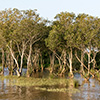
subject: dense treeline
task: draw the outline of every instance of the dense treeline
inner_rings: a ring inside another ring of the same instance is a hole
[[[22,70],[22,68],[26,66],[27,70],[27,77],[30,77],[31,75],[34,71],[36,72],[40,70],[43,71],[45,67],[49,67],[50,69],[50,73],[54,73],[61,76],[66,73],[66,72],[71,74],[68,74],[73,77],[73,70],[80,70],[83,74],[87,72],[92,75],[91,69],[95,70],[98,67],[99,63],[100,42],[100,19],[86,14],[80,14],[76,16],[74,13],[62,12],[61,13],[56,15],[55,17],[55,21],[51,22],[43,19],[37,14],[36,10],[27,10],[9,9],[5,9],[7,10],[0,11],[0,45],[2,56],[2,69],[1,74],[3,74],[3,68],[8,66],[10,74],[12,75],[14,71],[17,73],[17,76],[21,76]],[[51,23],[50,25],[48,24]]]

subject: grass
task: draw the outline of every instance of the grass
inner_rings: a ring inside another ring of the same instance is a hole
[[[71,88],[47,88],[35,87],[36,90],[39,90],[51,92],[63,92],[74,93],[79,92],[79,90],[74,88],[73,89]]]
[[[73,79],[58,78],[57,79],[49,78],[35,78],[29,77],[31,78],[22,77],[18,78],[17,76],[0,76],[0,79],[5,80],[3,79],[7,79],[10,81],[6,84],[8,85],[11,86],[17,85],[15,86],[26,86],[24,87],[34,86],[35,89],[49,91],[56,92],[54,91],[58,92],[62,92],[69,91],[70,87],[72,92],[72,90],[78,90],[74,88],[78,87],[79,84],[78,81],[77,81]]]

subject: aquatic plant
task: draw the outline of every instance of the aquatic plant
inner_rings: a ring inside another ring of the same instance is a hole
[[[59,78],[53,79],[55,78],[35,78],[29,77],[31,78],[24,77],[10,76],[4,76],[2,77],[0,76],[1,79],[8,79],[11,81],[7,84],[10,84],[18,86],[52,86],[57,85],[65,87],[77,87],[79,85],[78,81],[77,81],[74,79]]]
[[[39,87],[35,87],[36,90],[39,90],[51,92],[63,92],[74,93],[79,92],[79,90],[74,88],[73,89],[69,88],[44,88],[46,87],[43,88]]]

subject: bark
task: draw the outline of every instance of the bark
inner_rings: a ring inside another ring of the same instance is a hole
[[[41,69],[43,73],[44,66],[43,68],[43,63],[42,54],[40,54],[41,60]]]
[[[2,52],[2,70],[1,75],[5,74],[4,73],[4,71],[5,61],[4,50],[5,49],[1,48]]]
[[[55,59],[55,55],[53,51],[52,56],[50,54],[50,65],[51,69],[50,72],[52,75],[53,71],[54,63]]]
[[[29,54],[27,60],[27,77],[31,77],[30,76],[31,72],[30,74],[31,66],[31,60],[32,48],[32,43],[30,41],[30,45]]]
[[[70,48],[69,57],[70,68],[70,72],[71,76],[73,76],[72,67],[72,48]]]
[[[39,70],[39,52],[37,52],[37,56],[36,67],[36,72],[40,71]]]
[[[8,67],[10,71],[10,55],[10,54],[8,50],[6,52],[6,67]]]
[[[93,69],[95,69],[96,63],[96,62],[95,58],[97,53],[93,52]]]
[[[60,68],[60,72],[61,71],[63,67],[62,66],[61,59],[56,55],[55,55],[58,60]]]
[[[64,50],[64,67],[63,67],[65,70],[67,62],[66,59],[67,53],[66,55],[66,50]]]
[[[10,55],[11,63],[10,61],[11,70],[10,74],[13,75],[13,71],[14,65],[13,57],[11,56]]]
[[[85,64],[81,62],[81,61],[77,55],[76,51],[75,53],[75,56],[79,62],[83,64],[84,69],[85,67],[88,71],[88,68],[84,65]],[[92,76],[93,78],[94,76],[94,74],[93,73],[89,71],[89,72]]]
[[[90,72],[90,51],[88,54],[88,76]]]
[[[13,62],[13,57],[12,57],[10,52],[8,52],[8,56],[9,54],[8,58],[9,62],[8,60],[9,66],[9,70],[10,68],[9,73],[11,76],[13,73],[13,64],[12,66]],[[12,42],[10,42],[10,46],[12,50]]]
[[[11,55],[13,58],[17,66],[17,68],[16,72],[18,77],[20,77],[19,66],[17,59],[15,58],[13,50],[8,46],[9,49],[11,53]]]
[[[9,75],[12,75],[13,73],[13,65],[14,61],[13,63],[13,58],[10,52],[7,50],[6,53],[6,66],[8,67],[9,71]]]
[[[24,43],[23,41],[23,46],[22,51],[21,58],[20,71],[18,72],[22,73],[23,62],[24,54],[26,48]]]
[[[34,61],[34,66],[36,70],[37,73],[39,69],[39,56],[40,50],[38,49],[35,50]]]
[[[67,53],[66,55],[66,50],[63,50],[63,65],[64,63],[63,68],[61,74],[61,75],[64,74],[64,73],[66,69],[66,65],[67,63],[66,59]]]
[[[84,75],[84,70],[83,66],[84,60],[84,53],[85,52],[81,51],[81,70],[83,73]]]
[[[50,60],[50,68],[52,68],[52,58],[51,54],[49,54]]]

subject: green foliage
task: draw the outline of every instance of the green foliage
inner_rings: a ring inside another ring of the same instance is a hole
[[[48,21],[40,17],[36,10],[19,10],[15,8],[13,9],[7,9],[0,11],[0,48],[3,48],[4,50],[9,52],[10,56],[12,55],[14,62],[18,68],[18,69],[22,66],[27,66],[30,61],[32,66],[34,66],[33,65],[38,63],[38,66],[40,66],[42,62],[44,68],[49,67],[50,63],[51,64],[50,60],[50,56],[53,52],[56,58],[54,62],[55,64],[53,70],[58,73],[60,72],[58,70],[60,66],[59,61],[60,61],[62,66],[64,65],[64,56],[63,50],[65,50],[66,56],[65,58],[67,63],[69,63],[69,54],[71,49],[73,50],[72,54],[75,55],[74,51],[77,50],[79,58],[81,58],[81,56],[80,52],[82,51],[84,54],[84,63],[87,67],[88,57],[88,55],[86,54],[90,53],[91,62],[90,66],[92,69],[93,63],[92,59],[95,59],[97,62],[96,68],[97,66],[99,70],[100,68],[100,63],[99,59],[100,53],[99,55],[100,47],[100,18],[95,17],[85,14],[80,14],[76,16],[74,13],[64,12],[59,13],[55,16],[55,20],[49,27],[48,25]],[[76,60],[75,56],[73,56],[73,69],[79,70],[80,69],[80,65],[78,61]],[[97,54],[95,58],[93,58],[93,53]],[[68,68],[68,64],[64,66]],[[31,70],[30,73],[32,72],[32,68],[31,66]],[[6,53],[4,57],[7,57]],[[60,60],[58,61],[57,56]],[[7,61],[6,60],[5,58],[5,64]],[[1,61],[3,59],[0,59],[0,63]],[[0,56],[1,58],[1,54],[0,52]],[[92,72],[95,70],[91,70]]]
[[[47,48],[48,46],[51,50],[55,50],[60,49],[63,47],[64,49],[67,45],[67,47],[71,47],[72,44],[73,46],[74,37],[73,39],[74,35],[74,27],[73,23],[75,19],[75,14],[74,13],[62,12],[61,13],[56,15],[55,17],[56,21],[55,20],[53,27],[52,25],[52,30],[51,30],[47,39],[46,38],[46,42]]]

